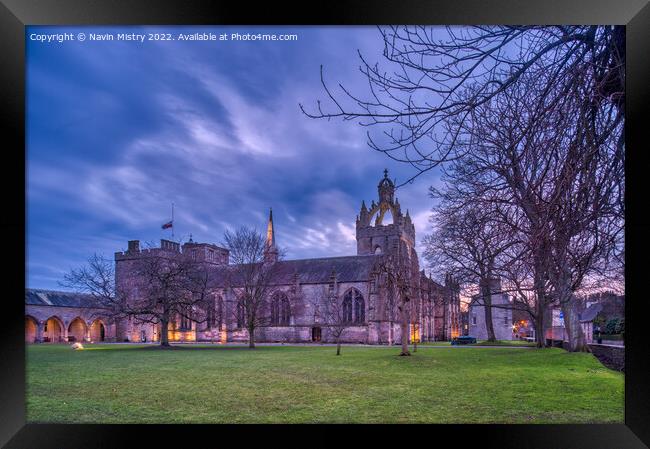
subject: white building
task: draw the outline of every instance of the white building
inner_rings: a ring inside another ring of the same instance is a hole
[[[500,279],[494,279],[490,281],[492,321],[494,333],[497,340],[513,340],[513,329],[512,302],[510,298],[507,294],[501,292]],[[485,307],[484,302],[480,294],[473,297],[469,307],[469,335],[483,341],[488,338],[485,313]]]

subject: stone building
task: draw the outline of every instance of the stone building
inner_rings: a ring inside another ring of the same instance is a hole
[[[54,343],[79,341],[84,342],[90,342],[115,341],[115,323],[107,316],[105,309],[89,307],[92,302],[90,296],[66,292],[34,289],[27,289],[25,299],[25,342],[30,343],[50,342]]]
[[[257,342],[295,342],[332,341],[323,312],[324,301],[335,300],[341,305],[348,324],[342,336],[344,342],[374,344],[397,344],[400,340],[400,321],[392,291],[386,284],[386,275],[380,264],[389,255],[395,256],[408,276],[411,287],[409,340],[426,341],[449,339],[460,331],[460,304],[458,284],[448,276],[443,287],[420,271],[415,245],[415,229],[408,211],[403,215],[398,199],[394,197],[395,185],[385,172],[378,185],[378,202],[372,201],[369,208],[363,200],[356,222],[357,254],[349,256],[291,260],[278,260],[272,212],[268,222],[264,263],[275,264],[270,295],[262,312],[269,322],[257,328],[255,337]],[[134,265],[142,258],[188,253],[212,272],[214,282],[210,290],[215,318],[198,323],[181,317],[173,318],[168,327],[170,341],[244,342],[249,338],[240,311],[241,286],[233,282],[227,272],[235,267],[229,263],[229,251],[216,245],[191,240],[183,244],[163,239],[159,248],[141,249],[138,240],[129,241],[127,251],[115,253],[115,275],[117,289],[138,297],[137,282],[134,278]],[[160,337],[159,325],[138,322],[137,317],[114,322],[110,335],[118,341],[158,341]]]
[[[511,301],[507,294],[501,292],[501,284],[499,279],[492,279],[490,282],[492,320],[494,333],[497,340],[513,340],[513,319]],[[488,339],[485,315],[485,307],[480,295],[474,295],[469,306],[469,335],[480,340]]]

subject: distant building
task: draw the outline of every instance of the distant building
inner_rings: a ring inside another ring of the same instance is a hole
[[[501,284],[499,279],[492,279],[490,283],[492,320],[494,333],[497,340],[513,340],[513,318],[512,303],[508,295],[501,292]],[[469,335],[483,341],[488,338],[485,314],[485,307],[481,295],[478,294],[473,296],[469,308]]]
[[[603,309],[603,304],[595,302],[590,304],[587,308],[578,314],[578,318],[584,334],[586,343],[593,343],[593,322],[598,315]],[[560,307],[554,307],[552,310],[552,323],[551,327],[547,329],[545,335],[547,340],[566,341],[568,340],[568,334],[565,327],[563,312]]]
[[[614,293],[614,292],[609,291],[607,292],[600,292],[589,295],[586,299],[586,305],[587,307],[593,304],[599,304],[603,307],[600,313],[604,316],[606,320],[614,318],[620,318],[625,316],[625,296]]]

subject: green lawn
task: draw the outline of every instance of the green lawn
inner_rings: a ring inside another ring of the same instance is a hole
[[[535,347],[536,344],[534,342],[530,342],[523,340],[498,340],[494,342],[490,342],[486,340],[478,340],[477,345],[482,346],[518,346]]]
[[[68,345],[30,345],[27,350],[27,419],[31,422],[102,423],[311,423],[322,422],[397,423],[406,422],[423,423],[623,423],[624,376],[601,365],[591,354],[566,352],[560,349],[536,349],[457,347],[450,348],[422,347],[411,357],[398,357],[399,347],[343,347],[341,356],[335,356],[335,348],[315,346],[264,346],[252,351],[242,347],[188,347],[172,350],[126,345],[87,345],[85,350],[73,351]]]

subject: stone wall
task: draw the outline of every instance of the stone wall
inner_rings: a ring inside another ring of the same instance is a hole
[[[625,347],[619,346],[600,344],[590,344],[589,347],[594,355],[602,364],[611,369],[624,372],[625,370]]]

